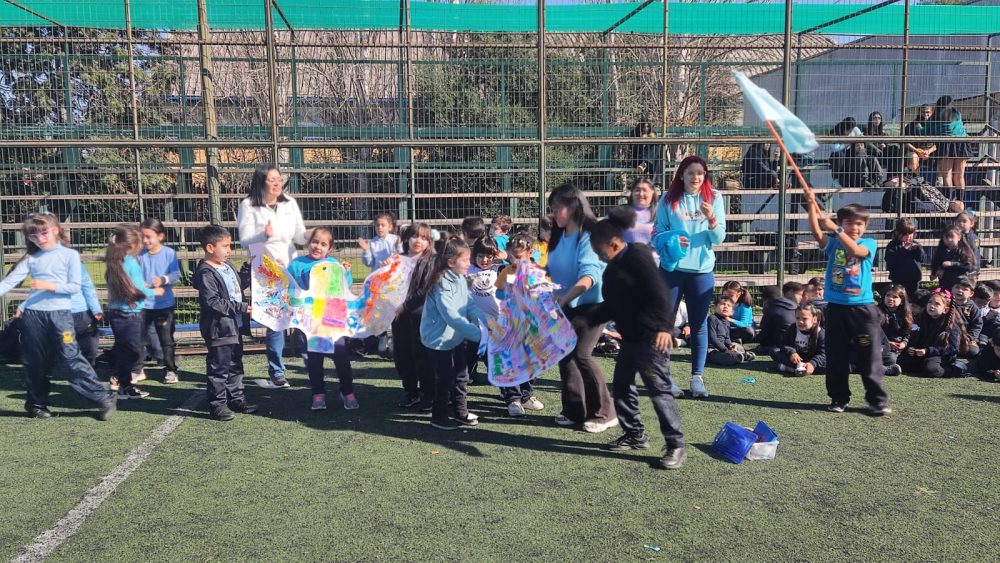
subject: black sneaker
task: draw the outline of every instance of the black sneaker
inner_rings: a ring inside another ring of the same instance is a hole
[[[407,394],[397,405],[397,407],[402,408],[411,408],[416,406],[421,403],[420,399],[418,395],[411,395]]]
[[[113,394],[100,403],[99,406],[97,418],[101,421],[108,421],[117,409],[117,394]]]
[[[421,412],[433,412],[433,401],[431,400],[423,399],[417,404],[416,408]]]
[[[657,465],[661,468],[669,470],[673,470],[681,468],[687,456],[685,447],[668,448],[666,448],[663,456],[658,461]]]
[[[211,417],[216,420],[221,421],[230,421],[234,419],[235,415],[229,408],[225,407],[217,407],[211,409]]]
[[[645,450],[649,449],[648,439],[645,433],[637,435],[624,434],[618,438],[612,441],[607,446],[607,450],[612,451]]]
[[[892,413],[892,409],[884,404],[881,405],[869,404],[867,410],[868,414],[872,416],[878,417],[887,415]]]
[[[459,429],[459,424],[451,419],[446,419],[442,420],[432,420],[431,425],[435,428],[442,430],[449,431],[453,431]]]
[[[258,410],[258,406],[254,404],[249,403],[244,400],[231,402],[227,405],[230,410],[236,413],[249,414],[253,414]]]
[[[844,413],[847,407],[847,404],[834,401],[828,406],[826,410],[830,412],[837,413]]]
[[[120,388],[118,392],[118,400],[139,399],[143,399],[149,396],[148,392],[142,390],[134,385]]]
[[[901,366],[897,364],[892,364],[885,369],[885,376],[897,376],[902,374]]]
[[[45,407],[26,406],[25,409],[29,416],[30,417],[36,419],[43,419],[50,418],[54,415]]]

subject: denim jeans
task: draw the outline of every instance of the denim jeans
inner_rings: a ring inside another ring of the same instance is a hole
[[[656,351],[651,343],[623,342],[617,358],[613,379],[613,392],[618,419],[625,433],[631,435],[642,435],[646,431],[641,421],[639,407],[639,394],[635,384],[636,374],[641,378],[650,395],[660,428],[668,448],[684,447],[684,440],[681,428],[679,411],[671,387],[669,360],[669,354]]]
[[[285,342],[285,335],[283,331],[274,331],[267,328],[266,335],[266,355],[268,363],[268,375],[272,378],[284,377],[285,369],[282,358]]]
[[[75,335],[73,314],[69,311],[39,311],[28,309],[22,314],[21,334],[20,338],[22,359],[25,368],[26,408],[45,408],[49,405],[50,377],[53,365],[65,366],[71,387],[80,395],[94,402],[101,402],[111,397],[110,391],[98,378],[93,368],[82,355]]]
[[[701,376],[704,372],[708,351],[707,317],[714,290],[714,273],[694,273],[675,271],[669,272],[661,268],[660,272],[668,288],[668,294],[673,307],[673,315],[676,315],[682,295],[687,306],[691,336],[689,343],[691,348],[692,376]]]

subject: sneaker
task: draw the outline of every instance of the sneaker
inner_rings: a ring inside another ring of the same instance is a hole
[[[536,396],[532,396],[528,400],[520,402],[524,409],[529,410],[536,411],[540,411],[544,409],[544,405]]]
[[[386,354],[389,348],[389,339],[388,334],[384,334],[379,337],[378,343],[377,350],[380,355]]]
[[[782,363],[778,365],[778,371],[782,373],[794,373],[795,369],[790,366],[787,365]]]
[[[686,448],[682,447],[672,448],[666,448],[663,456],[658,460],[657,465],[661,468],[669,470],[673,470],[681,468],[687,457]]]
[[[282,375],[280,376],[271,376],[270,379],[271,383],[276,387],[281,388],[290,388],[290,385],[286,378]]]
[[[345,395],[341,394],[341,398],[343,402],[344,410],[358,410],[360,407],[359,403],[354,393],[349,393],[351,394]]]
[[[120,386],[119,387],[119,382],[117,377],[115,376],[111,376],[109,382],[110,389],[114,391],[118,391]]]
[[[577,422],[569,418],[562,414],[558,414],[554,419],[555,423],[560,426],[568,427],[569,426],[574,426],[578,424]]]
[[[704,397],[708,398],[709,394],[704,384],[703,378],[700,376],[692,377],[690,381],[690,388],[692,396],[696,398],[699,397]]]
[[[134,385],[119,389],[118,394],[118,400],[137,399],[143,399],[149,396],[148,392],[142,390]]]
[[[255,404],[251,404],[244,400],[239,400],[228,403],[228,408],[235,413],[250,414],[256,413],[259,407]]]
[[[211,417],[216,420],[221,421],[230,421],[234,419],[236,415],[228,408],[222,405],[222,407],[211,408]]]
[[[796,376],[803,376],[807,375],[807,369],[805,364],[803,363],[799,363],[797,367],[795,368],[794,372]]]
[[[901,366],[897,364],[892,364],[886,368],[885,373],[886,376],[897,376],[902,374]]]
[[[755,353],[749,351],[744,353],[744,361],[746,362],[750,362],[754,361],[757,357]]]
[[[468,413],[463,417],[456,416],[455,419],[459,424],[470,426],[476,426],[479,422],[479,418],[476,414]]]
[[[617,417],[606,420],[605,422],[589,421],[584,422],[583,427],[584,431],[591,433],[600,433],[606,431],[607,429],[620,425]]]
[[[523,405],[518,401],[514,401],[507,405],[508,414],[511,416],[516,417],[525,415],[525,409]]]
[[[841,403],[834,401],[827,407],[827,411],[835,413],[842,413],[846,411],[847,405],[846,403]]]
[[[422,399],[417,405],[417,411],[425,413],[433,411],[433,401],[430,399]]]
[[[869,404],[867,410],[869,415],[878,417],[887,415],[892,413],[892,409],[884,404],[881,405]]]
[[[624,434],[609,443],[606,448],[611,451],[645,450],[649,449],[648,439],[645,433],[637,435]]]
[[[449,431],[457,430],[459,428],[459,424],[454,421],[450,419],[445,419],[443,420],[432,420],[431,425],[435,428],[442,430]]]
[[[97,419],[101,421],[108,421],[117,409],[117,401],[118,397],[117,394],[112,394],[99,404]]]
[[[164,376],[163,384],[175,384],[179,383],[179,378],[175,371],[167,371]]]
[[[397,407],[402,408],[411,408],[416,406],[420,404],[420,400],[419,396],[406,394],[402,400],[398,404],[397,402]]]
[[[146,380],[147,378],[146,374],[144,370],[140,371],[141,372],[131,374],[132,382],[137,383]]]
[[[50,418],[54,415],[45,407],[36,407],[32,406],[30,407],[26,406],[25,409],[29,416],[30,417],[36,419],[45,419]]]
[[[315,411],[326,410],[327,406],[325,398],[325,394],[320,393],[312,396],[311,410]]]

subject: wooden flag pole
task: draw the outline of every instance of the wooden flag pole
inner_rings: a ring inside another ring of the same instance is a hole
[[[803,176],[795,161],[787,149],[776,129],[771,121],[764,121],[771,132],[774,138],[778,144],[782,152],[788,160],[791,165],[796,176],[809,200],[811,200],[819,213],[823,213],[815,199],[811,190]]]

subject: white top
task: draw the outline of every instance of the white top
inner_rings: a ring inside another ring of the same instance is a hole
[[[279,201],[275,210],[268,206],[252,207],[250,198],[246,198],[241,201],[237,213],[237,225],[240,244],[247,247],[252,257],[260,256],[266,251],[281,265],[287,267],[297,255],[295,244],[304,245],[306,228],[299,207],[294,199],[285,194],[286,201]],[[273,234],[269,239],[265,235],[265,229],[268,222],[272,224]]]
[[[809,333],[804,333],[797,329],[796,328],[795,346],[799,349],[805,349],[808,345],[809,340],[810,336]]]

